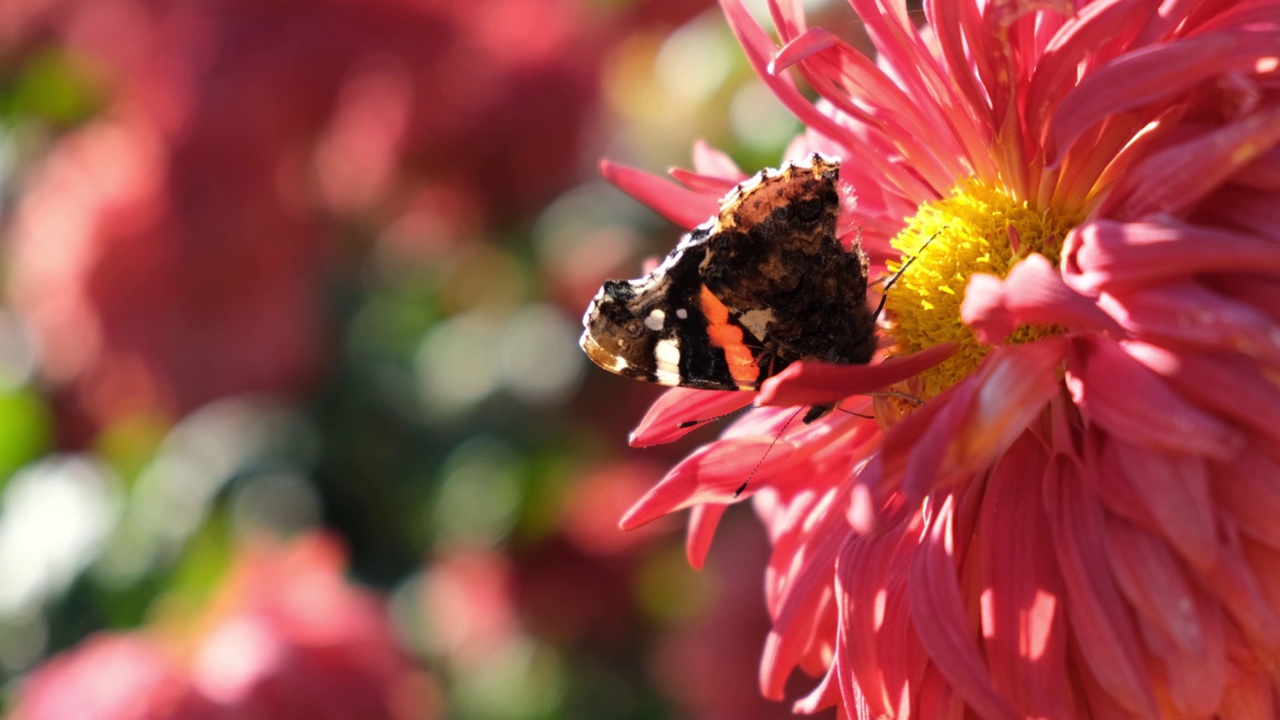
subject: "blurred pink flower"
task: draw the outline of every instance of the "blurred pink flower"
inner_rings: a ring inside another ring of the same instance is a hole
[[[70,718],[99,718],[105,720],[210,720],[214,717],[212,705],[198,695],[173,659],[152,641],[142,636],[104,633],[89,638],[73,651],[59,656],[44,665],[21,685],[10,720],[66,720]]]
[[[447,198],[447,210],[395,237],[396,244],[431,243],[507,223],[548,200],[573,180],[580,137],[595,105],[597,58],[608,45],[596,31],[599,23],[578,0],[484,0],[472,5],[435,0],[318,1],[258,0],[30,0],[0,9],[8,65],[47,46],[62,50],[106,98],[101,115],[59,141],[33,172],[8,228],[14,241],[11,298],[34,332],[44,373],[64,391],[72,440],[132,414],[174,418],[216,398],[245,393],[298,394],[316,379],[325,342],[324,291],[352,254],[336,241],[373,235],[397,219],[423,212],[423,198]]]
[[[100,634],[38,668],[19,689],[14,717],[26,720],[62,720],[68,718],[197,720],[399,718],[419,720],[439,715],[439,700],[429,678],[399,649],[381,598],[344,581],[345,555],[335,538],[311,534],[282,547],[260,546],[243,552],[198,623],[169,622],[133,635]]]
[[[825,29],[807,29],[797,2],[770,2],[780,49],[737,0],[721,0],[731,24],[765,83],[809,128],[788,155],[818,151],[843,158],[842,179],[856,194],[857,208],[842,226],[856,227],[879,275],[888,275],[906,255],[918,258],[889,294],[882,356],[867,367],[797,363],[766,384],[756,404],[791,406],[837,401],[876,420],[836,412],[810,424],[786,424],[792,409],[753,411],[675,468],[626,515],[626,528],[690,506],[690,558],[700,565],[717,521],[770,441],[782,436],[747,488],[774,544],[765,579],[773,625],[760,671],[764,694],[778,699],[796,667],[824,677],[798,710],[838,706],[847,717],[1076,717],[1187,718],[1275,716],[1280,664],[1280,450],[1280,215],[1280,3],[1274,2],[1088,3],[929,1],[926,27],[916,28],[898,3],[851,0],[879,54],[874,62]],[[743,175],[725,156],[700,146],[683,189],[608,163],[605,173],[625,189],[687,227],[713,215],[717,197]],[[677,389],[658,402],[632,437],[641,446],[688,433],[679,422],[718,415],[746,398]],[[808,102],[786,70],[796,70],[820,97]]]
[[[443,553],[424,570],[421,589],[424,616],[432,649],[465,671],[479,668],[505,653],[510,653],[521,637],[522,629],[515,601],[514,572],[507,557],[494,551],[476,548],[451,550]]]
[[[198,639],[191,648],[190,669],[193,685],[231,718],[421,718],[435,715],[434,699],[428,679],[416,669],[398,646],[381,597],[347,583],[343,576],[347,559],[336,538],[313,534],[294,541],[286,547],[249,549],[239,560],[213,602]]]
[[[769,618],[761,596],[758,565],[768,559],[769,548],[763,532],[745,516],[721,527],[715,562],[705,572],[710,575],[710,599],[696,616],[667,630],[661,638],[651,658],[653,672],[664,689],[691,717],[700,720],[763,720],[795,717],[786,705],[769,701],[748,690],[755,675],[758,649],[769,631]],[[803,684],[792,681],[788,690],[803,691]]]

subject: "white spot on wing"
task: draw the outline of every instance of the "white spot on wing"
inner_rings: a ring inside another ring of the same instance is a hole
[[[769,323],[775,321],[772,309],[754,309],[742,314],[738,319],[741,325],[749,331],[758,339],[763,340],[766,335],[766,329]]]
[[[683,320],[688,318],[688,312],[685,308],[681,308],[676,310],[676,315],[679,319]]]
[[[662,330],[665,322],[665,313],[660,309],[653,309],[643,321],[646,327],[654,332]]]
[[[680,358],[680,352],[676,338],[659,340],[655,348],[656,370],[656,377],[659,383],[673,385],[678,384],[680,380],[679,366]]]

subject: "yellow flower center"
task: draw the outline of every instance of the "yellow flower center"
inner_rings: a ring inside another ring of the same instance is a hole
[[[974,371],[989,350],[959,318],[967,284],[974,273],[985,273],[1004,278],[1014,265],[1029,254],[1040,253],[1056,264],[1060,257],[1063,239],[1080,218],[1032,208],[1024,201],[1016,200],[1003,190],[973,178],[952,189],[951,197],[923,205],[890,244],[903,253],[902,261],[889,263],[889,270],[896,273],[909,258],[916,258],[889,291],[885,308],[888,330],[894,341],[893,355],[907,355],[946,341],[957,341],[958,352],[946,361],[892,389],[922,401],[934,397]],[[1062,328],[1051,326],[1022,326],[1004,342],[1023,343],[1060,333]],[[910,410],[903,402],[892,402],[900,412]]]

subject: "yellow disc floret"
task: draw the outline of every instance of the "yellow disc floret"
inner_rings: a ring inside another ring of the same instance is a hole
[[[886,318],[895,356],[910,354],[946,341],[958,341],[959,349],[951,358],[894,390],[926,401],[974,371],[990,348],[979,342],[959,316],[969,278],[977,272],[1004,277],[1019,260],[1036,252],[1057,264],[1065,235],[1080,220],[1029,207],[1025,201],[1015,200],[1002,190],[977,179],[971,179],[953,189],[951,197],[923,205],[890,244],[903,253],[902,261],[888,265],[894,273],[910,258],[916,258],[888,292]],[[1061,332],[1053,326],[1023,326],[1004,341],[1010,343],[1026,342]]]

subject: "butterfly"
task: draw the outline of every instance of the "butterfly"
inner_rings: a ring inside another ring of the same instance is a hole
[[[877,348],[878,310],[867,307],[868,258],[857,244],[847,251],[835,236],[840,206],[838,186],[840,161],[815,153],[805,162],[792,162],[780,169],[766,169],[734,188],[721,200],[718,215],[688,233],[654,271],[639,279],[606,281],[586,311],[580,344],[592,362],[615,374],[665,385],[714,390],[758,391],[764,381],[800,359],[842,364],[869,362]]]

